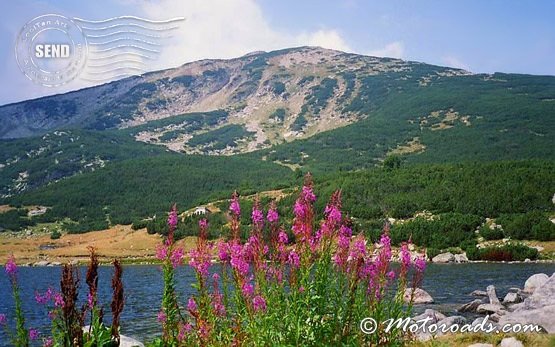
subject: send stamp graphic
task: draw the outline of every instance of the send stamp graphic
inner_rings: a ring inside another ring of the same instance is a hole
[[[20,30],[15,47],[15,55],[19,68],[33,82],[49,87],[56,87],[67,83],[77,78],[87,81],[97,83],[144,73],[147,69],[148,61],[156,60],[161,52],[164,40],[172,37],[172,31],[178,29],[183,17],[160,21],[156,21],[132,16],[124,16],[95,21],[78,18],[70,18],[56,14],[46,14],[32,19]]]

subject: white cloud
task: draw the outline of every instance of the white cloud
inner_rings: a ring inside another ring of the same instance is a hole
[[[446,64],[447,66],[466,70],[467,71],[471,71],[471,68],[466,64],[456,57],[454,56],[446,56],[442,58],[442,62]]]
[[[338,50],[346,52],[352,52],[352,50],[341,36],[338,31],[334,30],[329,30],[323,29],[312,33],[304,34],[300,34],[296,39],[299,45],[319,46],[325,48]]]
[[[171,43],[165,46],[161,56],[156,63],[156,69],[165,68],[175,66],[191,61],[209,58],[231,58],[240,56],[253,51],[264,50],[271,50],[295,46],[309,45],[345,51],[352,51],[348,44],[338,31],[334,29],[321,29],[316,31],[291,34],[279,31],[272,28],[264,16],[259,5],[254,0],[215,0],[211,1],[199,0],[163,0],[155,2],[137,2],[146,18],[153,19],[168,19],[169,14],[173,17],[182,16],[186,18],[174,34],[174,38]]]
[[[404,46],[403,42],[397,41],[386,44],[388,45],[381,48],[369,51],[367,54],[372,56],[383,57],[388,57],[401,59],[404,58]]]

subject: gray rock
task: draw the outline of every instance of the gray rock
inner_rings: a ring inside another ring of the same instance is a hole
[[[432,262],[435,263],[447,263],[455,261],[455,257],[452,253],[448,252],[446,252],[438,255],[432,258]]]
[[[493,344],[483,343],[475,343],[468,346],[469,347],[494,347],[494,345]]]
[[[507,293],[503,300],[503,304],[513,304],[522,302],[523,299],[522,298],[518,292],[510,292],[508,293]]]
[[[483,304],[482,300],[478,299],[476,299],[471,302],[465,304],[461,306],[456,310],[459,312],[476,312],[477,308],[482,304]]]
[[[523,343],[515,338],[513,337],[506,337],[505,339],[504,337],[499,346],[502,347],[524,347]]]
[[[480,325],[480,331],[481,331],[485,329],[495,329],[500,327],[498,323],[493,321],[487,316],[486,317],[482,317],[476,318],[471,324],[471,328],[475,328]]]
[[[486,292],[481,290],[475,290],[471,293],[470,294],[471,296],[482,297],[486,297],[488,296]]]
[[[50,262],[43,260],[43,261],[36,262],[33,266],[42,267],[47,266],[51,263]]]
[[[482,314],[492,314],[497,313],[503,310],[504,310],[504,308],[501,304],[497,305],[493,304],[482,304],[477,307],[476,312]]]
[[[555,274],[553,274],[544,284],[534,290],[533,294],[527,298],[522,303],[511,306],[515,310],[508,313],[500,319],[500,323],[503,324],[509,323],[532,324],[539,325],[549,333],[555,333],[555,309]]]
[[[132,338],[122,335],[120,337],[120,347],[144,347],[144,344]]]
[[[144,347],[144,344],[130,337],[128,337],[124,335],[120,335],[120,347]],[[89,331],[90,326],[89,325],[82,327],[83,332],[88,333]]]
[[[541,286],[545,283],[546,283],[549,278],[549,276],[545,274],[541,273],[537,274],[535,274],[529,277],[526,281],[524,287],[524,292],[533,293],[535,289]]]
[[[410,302],[412,295],[412,300],[413,304],[424,304],[433,303],[434,301],[432,297],[424,290],[421,288],[415,288],[414,290],[414,294],[412,288],[406,288],[405,291],[403,298],[405,302]]]
[[[432,323],[436,323],[446,318],[446,316],[440,312],[432,309],[426,309],[423,313],[419,315],[412,318],[413,321],[419,321],[427,318],[431,318],[430,321]]]
[[[489,285],[486,289],[487,295],[489,299],[490,304],[496,305],[500,305],[501,304],[498,297],[497,296],[495,288],[495,286],[491,285]]]
[[[443,334],[442,330],[446,330],[450,328],[452,326],[456,324],[460,326],[461,325],[466,324],[467,322],[466,318],[465,318],[461,316],[450,316],[437,322],[438,330],[438,334]]]
[[[469,261],[466,255],[466,253],[461,253],[463,254],[458,254],[454,255],[454,261],[457,263],[467,263]]]
[[[49,265],[54,266],[60,266],[63,264],[60,262],[53,262]]]

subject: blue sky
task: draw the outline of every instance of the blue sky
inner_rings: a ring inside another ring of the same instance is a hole
[[[161,56],[148,67],[153,70],[174,67],[186,62],[204,58],[230,58],[256,50],[267,50],[300,45],[316,45],[370,55],[389,56],[441,65],[464,68],[474,72],[507,72],[555,75],[555,1],[453,1],[407,1],[395,0],[381,1],[339,0],[335,1],[299,0],[119,0],[79,2],[69,0],[47,1],[20,0],[3,3],[0,24],[0,73],[5,81],[0,86],[0,104],[8,103],[81,88],[92,84],[77,80],[61,87],[49,88],[34,84],[19,71],[14,55],[14,42],[21,27],[32,18],[47,13],[97,20],[124,15],[131,15],[160,20],[183,16],[186,20],[174,38],[164,46]]]

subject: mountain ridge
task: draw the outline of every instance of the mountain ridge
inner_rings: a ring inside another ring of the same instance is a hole
[[[98,129],[139,125],[149,121],[190,112],[204,112],[222,109],[230,111],[232,118],[229,122],[242,124],[256,132],[257,143],[248,150],[253,150],[267,139],[272,143],[307,137],[336,126],[353,123],[358,119],[356,115],[336,113],[344,117],[334,117],[332,107],[324,101],[322,106],[330,106],[325,110],[317,109],[315,113],[322,113],[324,119],[311,123],[309,118],[304,130],[274,135],[268,125],[260,129],[260,123],[268,120],[259,108],[270,102],[269,112],[275,111],[281,105],[292,111],[292,119],[286,121],[288,127],[306,104],[304,97],[311,92],[310,88],[317,88],[320,81],[328,77],[336,81],[334,85],[325,86],[321,88],[332,88],[335,93],[353,93],[340,74],[358,69],[353,73],[364,75],[393,71],[408,70],[420,64],[454,74],[464,74],[463,70],[434,66],[416,62],[407,62],[397,59],[365,56],[320,48],[304,46],[267,52],[256,52],[241,57],[229,59],[208,59],[187,63],[175,68],[157,71],[71,92],[0,106],[0,113],[6,121],[0,128],[0,138],[14,138],[41,135],[47,131],[68,127],[83,127]],[[295,84],[307,76],[313,78],[304,85],[295,89]],[[336,118],[331,124],[322,125],[330,118]],[[261,118],[251,122],[241,118]],[[327,95],[333,104],[335,95]],[[341,71],[335,67],[343,64]]]

